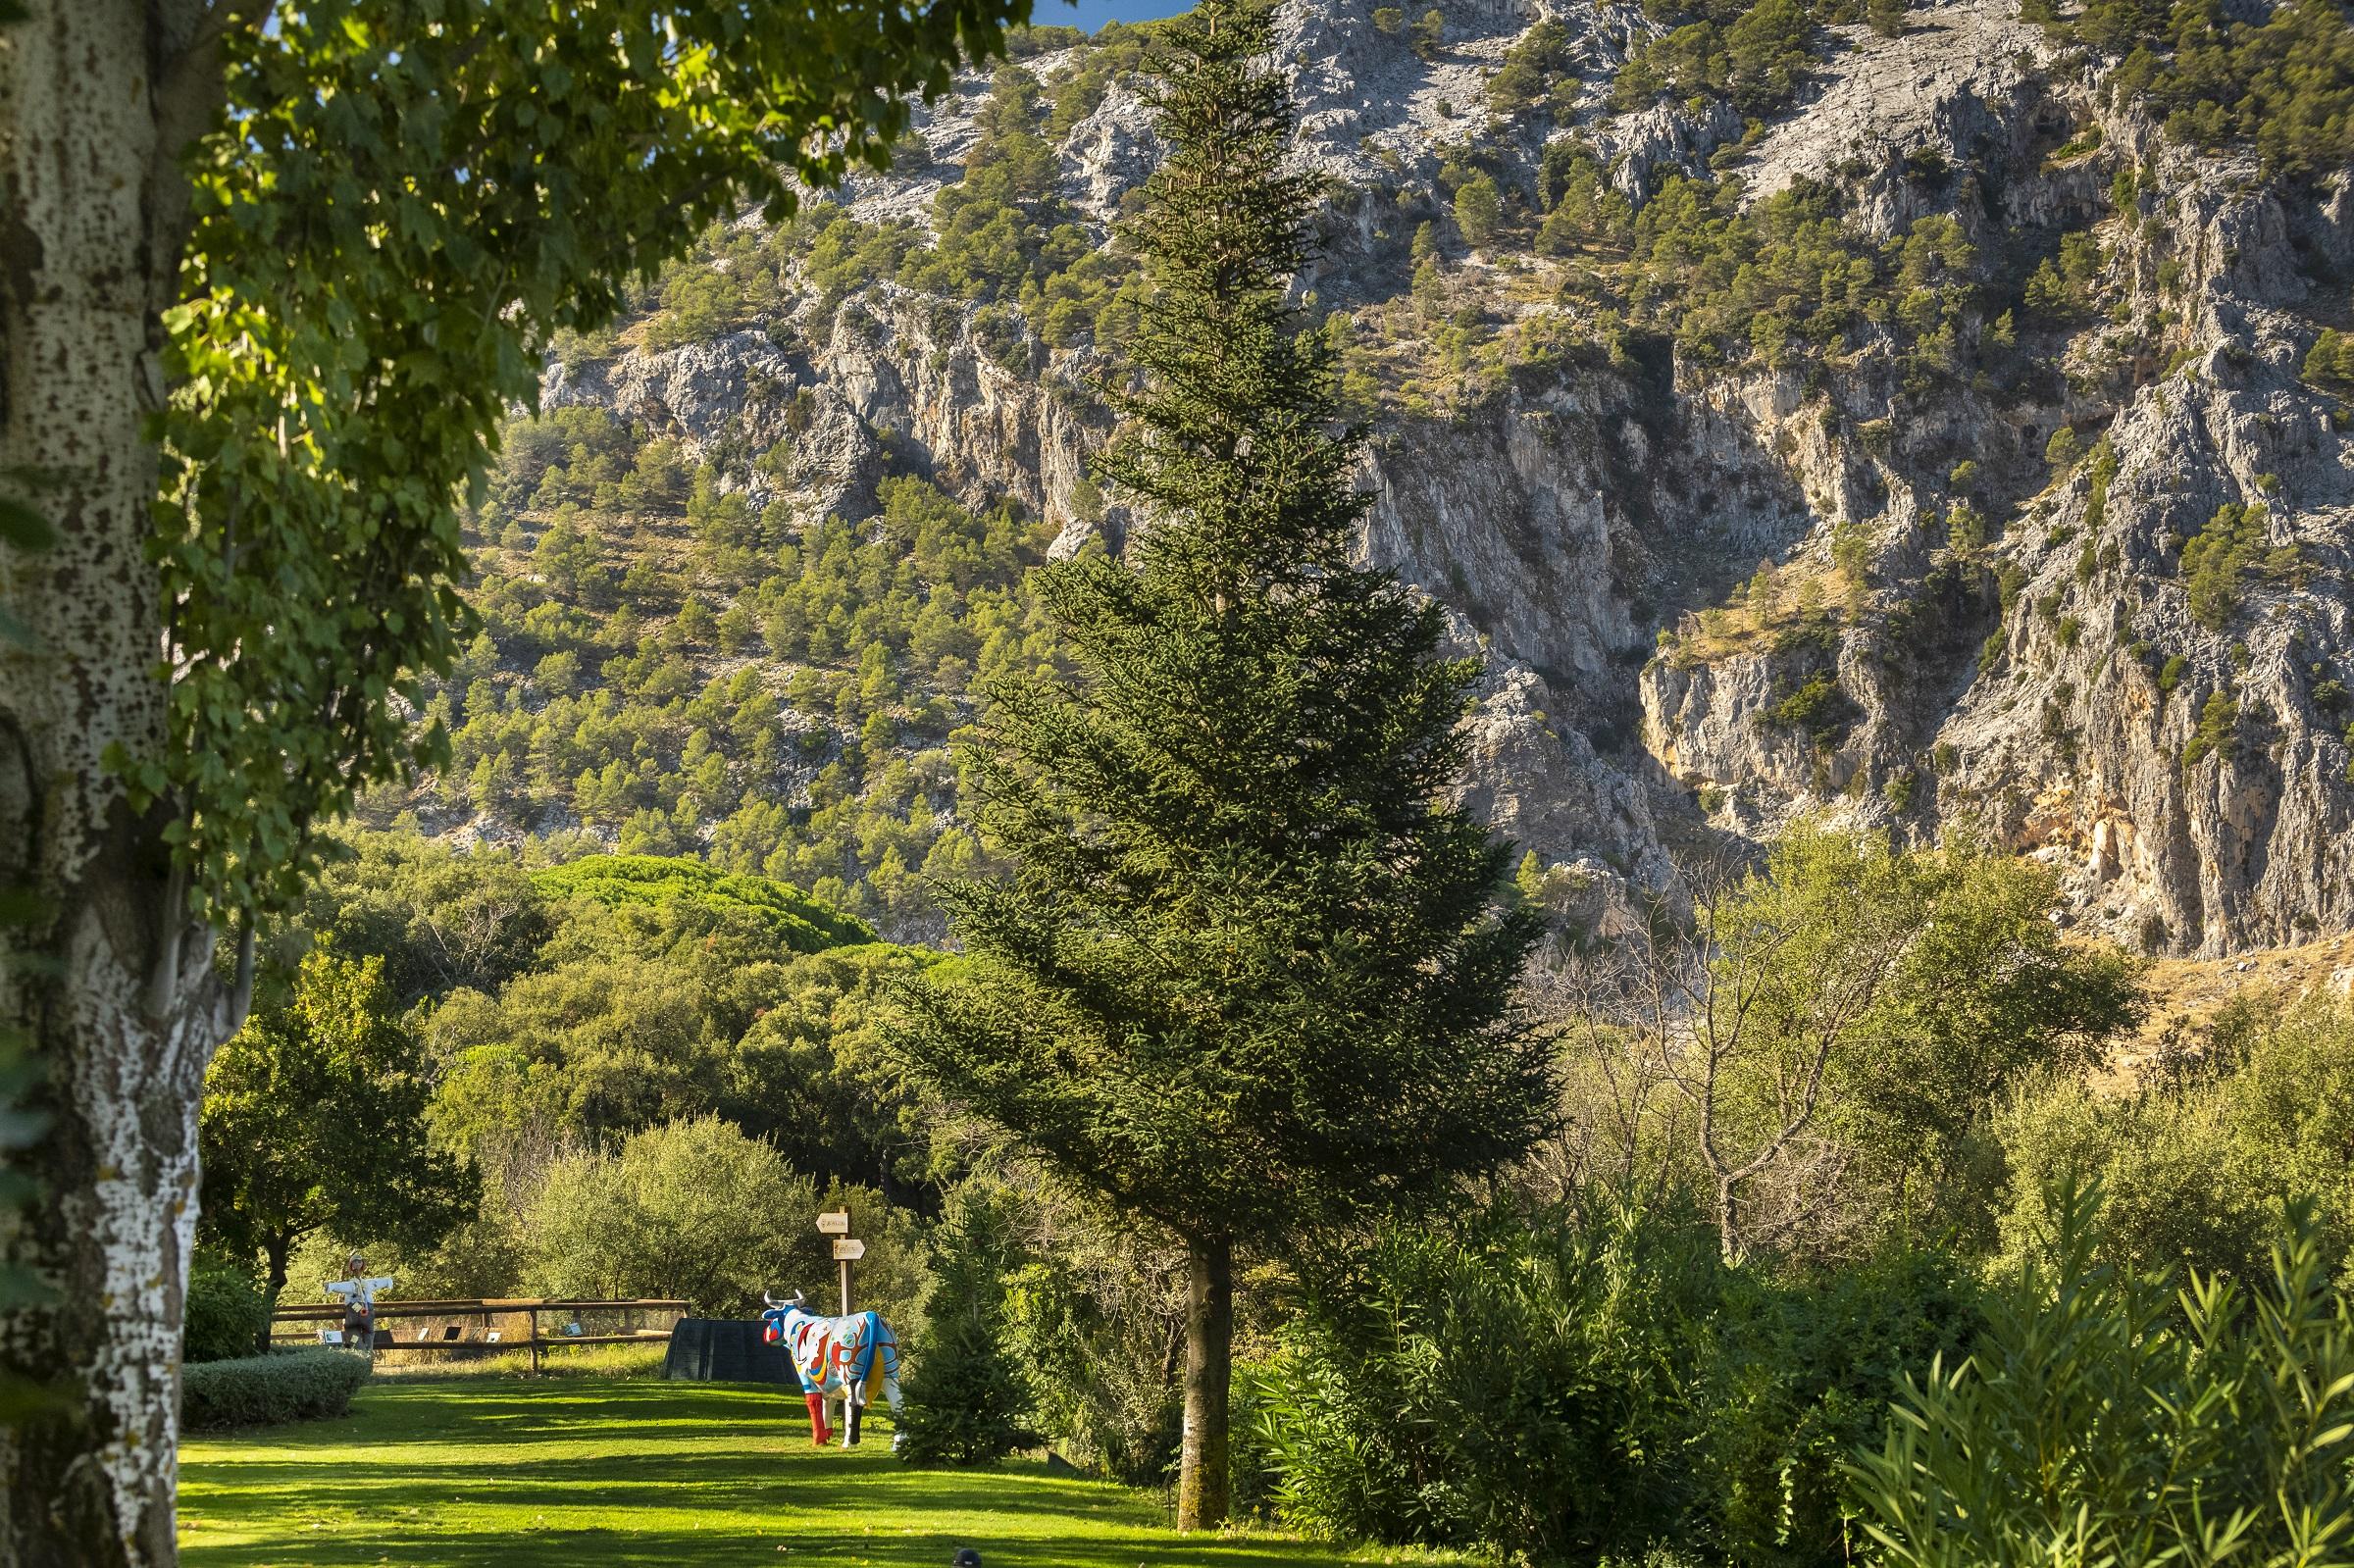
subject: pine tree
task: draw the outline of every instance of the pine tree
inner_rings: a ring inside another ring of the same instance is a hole
[[[986,1190],[967,1187],[957,1194],[932,1240],[935,1285],[926,1303],[930,1335],[910,1372],[900,1423],[899,1457],[918,1465],[966,1465],[992,1462],[1015,1450],[1028,1437],[1019,1418],[1028,1401],[1013,1366],[998,1345],[1005,1269],[1012,1248],[1005,1213]]]
[[[1181,1238],[1191,1257],[1179,1527],[1212,1527],[1226,1515],[1233,1257],[1372,1210],[1430,1200],[1461,1175],[1492,1170],[1524,1149],[1548,1120],[1554,1095],[1548,1053],[1518,1023],[1509,997],[1538,921],[1501,906],[1510,854],[1475,821],[1441,801],[1466,755],[1459,730],[1478,661],[1440,659],[1441,614],[1385,575],[1352,566],[1349,549],[1369,501],[1352,487],[1363,432],[1338,427],[1333,347],[1286,299],[1305,255],[1313,179],[1284,168],[1291,117],[1283,82],[1260,64],[1272,45],[1265,10],[1236,0],[1206,0],[1166,33],[1171,57],[1154,98],[1168,157],[1150,181],[1136,235],[1156,287],[1133,348],[1141,385],[1123,398],[1124,431],[1099,466],[1147,519],[1122,555],[1043,568],[1037,591],[1060,630],[1078,679],[1010,685],[963,752],[985,829],[1014,872],[1006,882],[954,882],[939,893],[967,954],[914,991],[899,1047],[942,1091],[998,1123],[1066,1180]]]

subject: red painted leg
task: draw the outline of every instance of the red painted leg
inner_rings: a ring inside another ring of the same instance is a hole
[[[809,1391],[805,1396],[805,1403],[810,1416],[814,1444],[822,1446],[831,1441],[832,1434],[826,1418],[823,1395]]]

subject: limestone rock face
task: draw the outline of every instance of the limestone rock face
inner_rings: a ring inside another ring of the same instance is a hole
[[[1917,7],[1898,38],[1844,27],[1796,106],[1755,129],[1715,100],[1606,113],[1611,77],[1656,26],[1636,5],[1460,0],[1428,62],[1363,5],[1288,0],[1277,48],[1300,108],[1299,160],[1323,177],[1322,254],[1303,281],[1322,311],[1404,295],[1406,239],[1423,221],[1451,233],[1440,173],[1469,145],[1531,189],[1549,138],[1573,137],[1638,201],[1672,174],[1736,176],[1750,203],[1804,180],[1843,191],[1851,223],[1895,245],[1922,219],[1947,217],[1979,253],[2021,256],[2069,231],[2098,239],[2098,304],[2064,322],[2021,323],[2019,369],[1908,398],[1896,352],[1879,341],[1804,370],[1719,369],[1655,341],[1612,363],[1578,357],[1517,369],[1487,401],[1452,416],[1392,411],[1379,420],[1361,482],[1374,493],[1363,552],[1449,608],[1461,644],[1488,656],[1465,798],[1543,860],[1574,868],[1603,924],[1674,889],[1691,855],[1737,853],[1805,814],[1885,827],[1911,839],[1981,832],[2061,871],[2070,919],[2154,950],[2213,956],[2354,928],[2353,681],[2354,415],[2298,376],[2319,324],[2343,324],[2354,274],[2354,170],[2288,190],[2246,162],[2186,149],[1999,0]],[[1095,348],[1049,345],[1022,306],[998,315],[878,280],[840,294],[805,286],[785,321],[671,350],[550,366],[545,401],[600,401],[705,453],[791,444],[791,465],[732,470],[730,481],[808,515],[860,516],[886,473],[917,472],[969,500],[1011,498],[1059,525],[1065,550],[1131,526],[1085,481],[1087,458],[1111,430]],[[1057,145],[1062,192],[1100,244],[1157,155],[1150,115],[1133,83],[1115,79]],[[927,111],[890,175],[857,177],[843,196],[853,217],[923,224],[973,147],[988,78],[974,74]],[[1561,25],[1579,83],[1567,127],[1484,122],[1485,83],[1538,21]],[[2183,549],[2226,506],[2262,505],[2258,545],[2224,592],[2190,593]],[[1458,255],[1506,322],[1539,308],[1527,264]],[[1049,90],[1085,60],[1067,48],[1024,63]],[[2082,457],[2054,469],[2045,451],[2064,428]]]

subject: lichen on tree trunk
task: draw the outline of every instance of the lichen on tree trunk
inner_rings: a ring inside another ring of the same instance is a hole
[[[195,1217],[197,1098],[205,1063],[227,1025],[227,999],[212,975],[210,932],[190,919],[171,873],[163,811],[133,812],[108,757],[155,755],[166,742],[166,686],[155,676],[167,630],[159,577],[146,555],[159,465],[142,427],[164,397],[162,311],[174,301],[187,198],[178,154],[221,107],[221,74],[213,40],[236,9],[167,0],[34,0],[29,18],[0,30],[0,492],[37,511],[57,535],[48,549],[0,557],[0,591],[29,643],[0,642],[0,885],[31,893],[42,923],[0,931],[0,1019],[34,1037],[51,1130],[30,1163],[41,1196],[4,1238],[9,1257],[34,1266],[50,1289],[49,1302],[0,1316],[0,1365],[53,1386],[62,1397],[27,1426],[0,1437],[0,1564],[153,1565],[173,1562],[179,1340]]]

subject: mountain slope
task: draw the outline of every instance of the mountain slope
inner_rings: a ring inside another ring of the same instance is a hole
[[[1437,596],[1494,664],[1475,726],[1474,802],[1551,864],[1565,924],[1608,932],[1690,865],[1818,811],[1925,835],[1967,826],[2062,868],[2073,919],[2156,951],[2215,955],[2354,927],[2347,557],[2354,534],[2353,350],[2330,346],[2354,293],[2354,43],[2333,0],[2173,25],[2112,0],[2040,23],[1991,1],[1859,16],[1835,4],[1451,5],[1429,15],[1293,0],[1280,34],[1301,111],[1300,156],[1326,178],[1322,261],[1304,284],[1347,345],[1348,394],[1376,428],[1367,554]],[[894,165],[780,229],[737,224],[649,287],[620,330],[557,345],[539,421],[515,430],[481,527],[491,637],[456,683],[460,768],[405,806],[433,831],[499,836],[580,825],[621,848],[702,848],[723,865],[792,878],[907,936],[937,931],[913,869],[971,861],[942,742],[988,674],[1052,659],[1017,583],[1034,550],[1116,547],[1131,522],[1086,477],[1109,421],[1099,391],[1143,285],[1116,235],[1153,148],[1136,78],[1151,29],[1111,28],[1093,42],[1039,28],[1015,65],[961,79]]]

